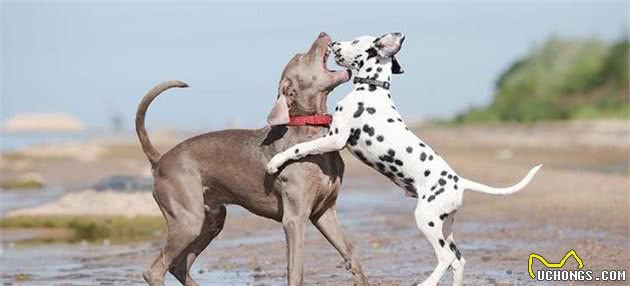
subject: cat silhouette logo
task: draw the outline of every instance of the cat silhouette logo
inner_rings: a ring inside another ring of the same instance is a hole
[[[548,268],[555,269],[562,268],[570,257],[574,258],[578,264],[578,269],[583,269],[584,265],[582,260],[577,254],[574,250],[569,250],[564,257],[559,263],[552,263],[548,262],[545,258],[540,255],[535,253],[531,253],[529,257],[528,264],[528,268],[529,274],[532,279],[535,279],[535,275],[532,268],[533,260],[536,259],[540,261],[544,266]]]

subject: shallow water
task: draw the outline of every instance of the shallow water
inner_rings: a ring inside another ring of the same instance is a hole
[[[412,215],[416,200],[403,197],[401,191],[388,190],[367,192],[349,191],[339,194],[338,209],[341,223],[351,236],[360,250],[364,267],[371,280],[381,285],[408,285],[412,282],[419,282],[433,270],[435,261],[431,247],[414,225]],[[133,245],[113,245],[97,243],[23,245],[10,243],[2,243],[0,271],[2,275],[1,282],[5,285],[95,285],[145,285],[140,274],[160,250],[161,242],[146,242]],[[200,285],[286,285],[286,266],[284,258],[284,234],[278,224],[265,223],[259,227],[255,224],[246,231],[233,232],[228,224],[225,232],[211,243],[211,255],[205,252],[194,265],[191,273]],[[533,240],[528,237],[488,236],[489,233],[517,233],[526,226],[502,221],[481,222],[467,220],[456,224],[457,232],[466,238],[459,246],[462,252],[470,256],[466,272],[466,282],[471,285],[526,285],[531,284],[527,277],[526,256],[534,245],[538,249],[551,249],[556,247],[553,241],[547,241],[543,237],[552,237],[557,228],[549,227],[540,228],[534,236],[541,236],[541,240]],[[310,285],[351,285],[350,276],[339,263],[341,259],[313,228],[309,227],[306,234],[305,263],[305,284]],[[605,233],[592,230],[563,230],[566,238],[599,239],[607,237]],[[233,222],[244,222],[252,217],[240,207],[230,207],[228,212]],[[171,275],[167,275],[166,284],[179,285]],[[27,281],[20,282],[16,278],[16,274],[27,274]],[[445,275],[441,283],[450,283],[450,275]],[[627,243],[628,239],[616,239],[620,245]]]
[[[39,205],[46,202],[51,201],[59,197],[63,194],[63,189],[58,187],[47,187],[41,189],[13,191],[4,189],[0,190],[0,217],[3,217],[11,210],[35,206]]]

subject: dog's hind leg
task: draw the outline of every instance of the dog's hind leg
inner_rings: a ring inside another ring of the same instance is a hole
[[[170,270],[182,252],[186,250],[196,238],[200,236],[205,217],[203,202],[203,196],[200,182],[192,178],[177,178],[173,180],[162,178],[156,178],[156,181],[153,194],[166,220],[167,226],[167,238],[165,246],[162,249],[160,254],[151,265],[149,269],[143,273],[143,277],[148,284],[152,286],[159,286],[164,285],[164,276],[168,270]]]
[[[463,277],[465,264],[466,262],[456,245],[452,233],[447,240],[449,244],[449,249],[455,253],[456,259],[452,262],[451,267],[453,271],[453,286],[459,286],[463,285]]]
[[[226,208],[225,205],[215,206],[206,209],[206,215],[203,227],[201,233],[189,247],[176,259],[176,264],[169,270],[183,285],[190,286],[196,286],[198,285],[193,279],[190,274],[191,267],[197,257],[220,232],[223,228],[226,216]]]
[[[346,263],[346,269],[351,270],[354,285],[369,285],[368,281],[363,271],[359,261],[353,252],[353,246],[347,235],[343,232],[337,217],[335,205],[325,212],[318,218],[312,218],[311,220],[316,227],[338,251]]]
[[[444,237],[447,237],[446,242],[450,251],[455,255],[456,259],[450,265],[453,272],[453,286],[459,286],[463,285],[463,274],[465,263],[466,263],[455,243],[452,232],[452,227],[455,219],[456,211],[454,211],[447,215],[444,221],[443,232]]]
[[[418,228],[420,229],[427,238],[433,247],[439,263],[429,277],[419,285],[422,286],[436,286],[440,279],[455,259],[455,254],[450,250],[446,239],[443,234],[444,220],[449,218],[447,214],[440,214],[424,204],[419,204],[415,212],[415,217]]]

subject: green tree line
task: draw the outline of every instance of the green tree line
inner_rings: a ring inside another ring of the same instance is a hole
[[[566,39],[553,36],[549,38],[541,45],[536,47],[526,56],[516,61],[498,77],[493,101],[487,107],[473,108],[456,116],[455,122],[487,122],[500,121],[531,122],[545,120],[587,119],[598,118],[621,117],[630,118],[629,59],[629,41],[627,36],[609,45],[597,39]]]

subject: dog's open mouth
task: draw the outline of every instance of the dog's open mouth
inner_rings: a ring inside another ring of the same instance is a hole
[[[345,82],[349,80],[351,76],[352,73],[349,69],[345,70],[331,70],[328,66],[328,61],[331,51],[330,47],[327,45],[322,59],[322,63],[323,67],[328,73],[332,75],[335,80],[339,82]]]

